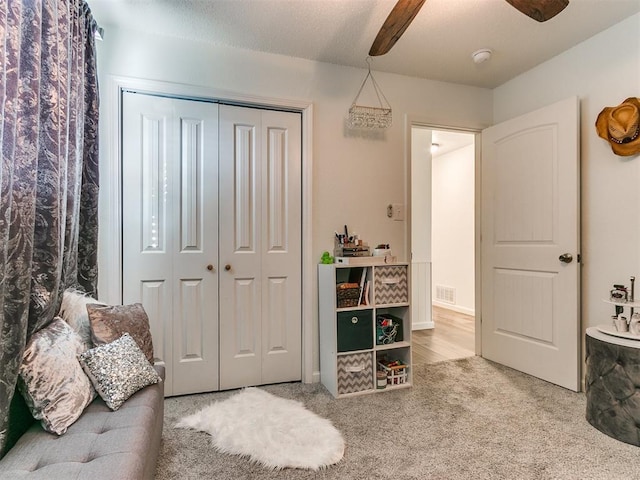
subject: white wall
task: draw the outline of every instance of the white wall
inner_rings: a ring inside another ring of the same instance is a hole
[[[452,287],[456,288],[456,303],[451,307],[457,310],[471,315],[475,314],[475,240],[475,169],[475,148],[473,144],[436,157],[432,161],[432,272],[433,302],[437,304],[436,285]],[[449,306],[443,302],[442,306]]]
[[[125,76],[209,87],[238,93],[310,101],[314,104],[313,133],[313,239],[312,250],[318,259],[323,251],[333,248],[333,232],[346,224],[372,245],[379,243],[390,243],[395,254],[405,260],[405,223],[387,219],[385,206],[390,203],[406,203],[405,164],[408,134],[405,130],[406,116],[445,126],[483,127],[492,124],[492,92],[488,90],[375,72],[375,59],[373,63],[374,75],[393,108],[394,124],[388,131],[367,135],[351,132],[344,127],[348,109],[366,73],[365,69],[356,69],[281,56],[119,30],[106,24],[106,29],[105,40],[98,45],[98,68],[101,87],[101,151],[104,156],[109,154],[111,114],[107,89],[110,75]],[[103,216],[110,185],[109,171],[101,170],[101,211]],[[112,234],[112,226],[101,222],[100,245],[105,245]],[[99,267],[103,274],[114,262],[102,248]],[[317,331],[314,331],[314,370],[318,371]],[[315,313],[317,309],[317,293],[313,300]]]
[[[581,99],[581,151],[582,253],[583,261],[582,284],[582,328],[607,322],[613,312],[612,307],[602,302],[614,282],[629,285],[629,276],[640,277],[640,156],[620,157],[613,154],[607,142],[597,136],[594,125],[597,115],[606,106],[616,106],[629,96],[640,96],[640,13],[599,34],[494,90],[494,119],[496,123],[574,95]]]

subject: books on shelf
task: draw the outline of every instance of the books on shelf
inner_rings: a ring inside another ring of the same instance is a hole
[[[370,283],[369,281],[365,281],[364,291],[363,298],[363,303],[364,305],[368,305],[370,304],[369,299],[369,293]]]
[[[358,305],[362,305],[363,303],[363,297],[365,286],[366,277],[367,273],[367,269],[366,268],[362,268],[361,276],[359,285],[360,289],[360,294],[359,298]]]

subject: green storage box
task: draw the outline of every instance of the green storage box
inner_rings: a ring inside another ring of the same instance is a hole
[[[338,352],[352,351],[369,349],[373,348],[373,314],[371,310],[363,310],[361,311],[353,311],[339,312],[337,322],[337,348]]]
[[[385,313],[377,315],[376,322],[376,344],[379,345],[389,344],[403,341],[403,322],[402,318]]]

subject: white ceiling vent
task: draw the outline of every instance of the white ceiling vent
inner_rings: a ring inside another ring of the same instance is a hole
[[[445,303],[452,304],[456,304],[456,290],[454,287],[450,287],[441,285],[436,285],[436,300]]]

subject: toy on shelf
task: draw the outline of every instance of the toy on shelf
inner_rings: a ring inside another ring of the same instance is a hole
[[[334,262],[334,257],[330,255],[331,254],[327,251],[324,251],[321,257],[320,262],[322,264],[333,264]]]

